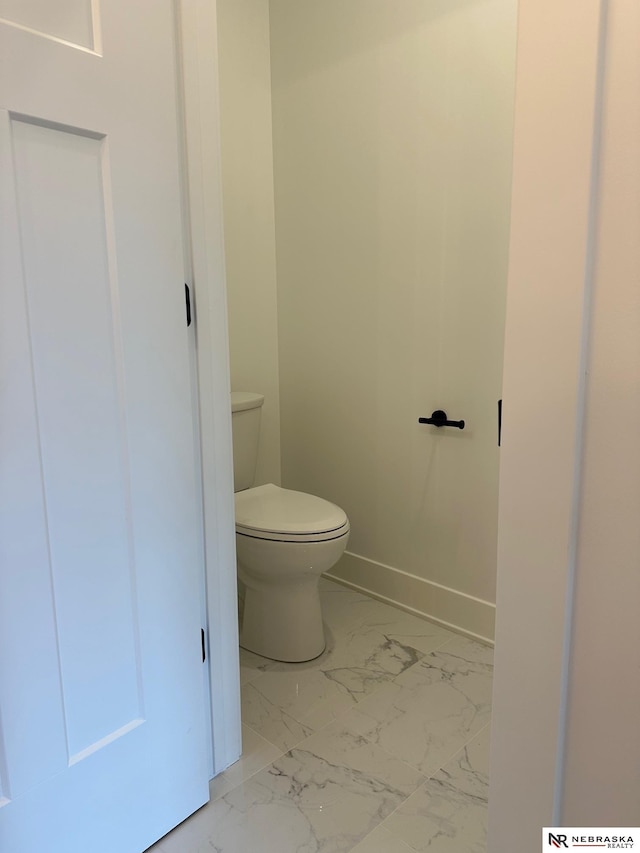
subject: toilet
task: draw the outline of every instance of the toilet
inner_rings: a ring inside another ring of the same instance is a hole
[[[244,611],[240,635],[240,646],[264,657],[280,661],[299,662],[313,659],[324,651],[325,640],[318,586],[320,575],[336,563],[345,550],[350,528],[346,513],[334,504],[319,497],[269,484],[254,486],[263,395],[251,392],[231,392],[232,412],[236,542],[238,576],[244,587]]]

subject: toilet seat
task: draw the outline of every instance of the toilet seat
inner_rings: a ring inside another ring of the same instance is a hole
[[[235,493],[236,532],[241,535],[266,540],[285,542],[315,542],[338,538],[348,533],[350,528],[346,513],[334,504],[319,497],[296,491],[284,489],[273,484],[268,484]]]

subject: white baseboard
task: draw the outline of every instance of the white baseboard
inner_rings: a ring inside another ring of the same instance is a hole
[[[476,640],[493,645],[494,640],[495,604],[346,551],[341,559],[325,577],[349,587],[366,593],[375,598]]]

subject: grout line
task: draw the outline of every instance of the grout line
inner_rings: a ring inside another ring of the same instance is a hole
[[[257,774],[270,767],[277,761],[281,759],[286,753],[282,751],[279,755],[255,770],[245,777],[216,796],[212,796],[209,802],[211,804],[223,798],[241,786],[251,781]],[[222,776],[228,771],[224,771],[220,776]],[[280,749],[280,747],[275,748]]]
[[[491,719],[477,732],[456,751],[436,770],[427,777],[425,773],[425,781],[420,784],[412,794],[411,794],[391,812],[390,812],[378,826],[383,826],[389,819],[393,815],[406,805],[409,799],[433,780],[436,775],[441,771],[461,753],[484,732],[486,728],[491,726]],[[410,850],[414,849],[400,838],[397,837],[392,831],[387,829],[387,830],[395,839],[408,846]]]
[[[242,681],[241,685],[241,689],[253,683],[258,680],[261,676],[265,675],[265,671],[258,671],[256,675],[246,680]]]
[[[254,734],[264,741],[269,745],[279,750],[280,750],[281,754],[285,754],[287,750],[282,750],[281,746],[272,742],[263,734],[242,720],[242,725],[248,729]],[[241,754],[241,756],[239,760],[243,759]],[[233,765],[229,765],[232,767]]]
[[[376,832],[382,828],[392,841],[393,841],[395,853],[418,853],[417,850],[402,839],[395,833],[390,830],[384,825],[390,815],[389,815],[372,830],[363,837],[349,853],[357,853],[359,847]],[[399,844],[400,848],[395,847]]]
[[[281,755],[283,755],[294,749],[311,735],[306,735],[292,746],[288,747],[284,750],[280,744],[276,744],[272,741],[263,733],[252,726],[243,720],[241,720],[242,725],[249,729],[275,748],[281,751]],[[301,725],[305,724],[288,712],[283,712],[282,708],[278,708],[279,711],[286,713],[293,720]]]

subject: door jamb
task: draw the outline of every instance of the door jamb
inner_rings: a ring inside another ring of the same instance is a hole
[[[568,0],[559,12],[556,0],[519,0],[519,9],[509,274],[508,278],[504,384],[505,416],[501,454],[496,639],[489,793],[488,848],[500,852],[512,849],[514,836],[527,840],[522,849],[533,850],[543,826],[557,826],[561,822],[568,678],[583,454],[582,450],[592,277],[595,246],[594,225],[598,202],[598,164],[605,26],[608,0]],[[539,419],[538,414],[548,406],[555,418]]]
[[[205,562],[209,681],[213,754],[212,758],[213,776],[240,758],[241,739],[235,535],[231,430],[229,352],[223,231],[220,153],[216,1],[212,0],[177,0],[177,13],[180,32],[184,121],[183,135],[185,150],[193,293],[196,325]]]

